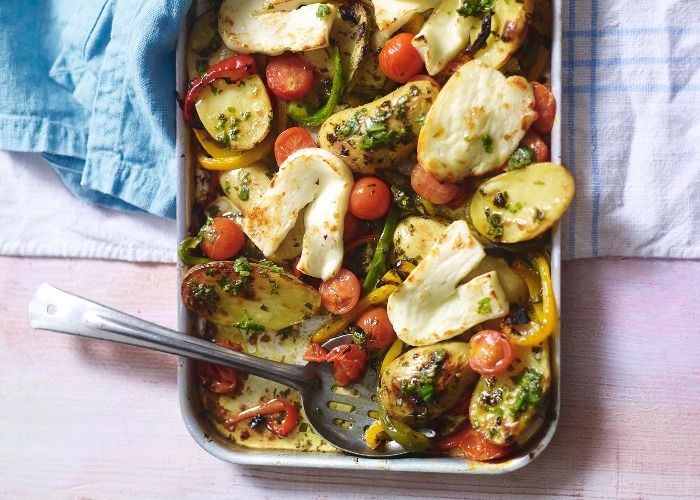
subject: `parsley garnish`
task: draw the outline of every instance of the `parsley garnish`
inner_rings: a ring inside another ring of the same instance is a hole
[[[257,323],[251,319],[246,309],[242,311],[243,318],[242,320],[234,324],[235,327],[249,331],[261,331],[265,329],[265,327]]]
[[[503,234],[502,218],[500,213],[496,212],[493,212],[487,208],[485,210],[486,219],[489,225],[487,232],[488,235],[498,241],[502,238]]]
[[[241,185],[238,196],[240,200],[244,201],[248,201],[250,196],[249,180],[250,174],[248,171],[240,170],[238,175]]]
[[[232,280],[227,276],[222,276],[219,280],[215,281],[224,292],[230,295],[237,295],[241,290],[249,285],[251,280],[251,275],[252,269],[249,263],[245,257],[240,257],[234,261],[233,269],[239,275],[238,279]]]
[[[534,162],[534,154],[533,150],[529,147],[525,146],[521,146],[516,149],[512,154],[508,162],[507,171],[519,169],[524,167]]]
[[[430,361],[428,365],[421,369],[418,378],[410,383],[404,381],[401,385],[401,391],[404,396],[414,395],[418,398],[425,404],[430,403],[433,399],[435,391],[435,380],[443,363],[447,357],[447,351],[444,349],[440,349],[433,352],[430,357]]]
[[[493,9],[493,0],[463,0],[461,6],[455,11],[460,15],[464,17],[472,16],[477,17],[483,17]]]
[[[324,4],[321,4],[318,9],[316,13],[317,18],[321,18],[325,17],[329,15],[331,11],[329,6]]]
[[[492,153],[493,151],[493,138],[488,134],[482,134],[480,137],[481,142],[484,149],[486,153]]]
[[[491,313],[492,311],[490,299],[489,297],[483,297],[477,304],[477,310],[478,314],[483,315],[487,315]]]

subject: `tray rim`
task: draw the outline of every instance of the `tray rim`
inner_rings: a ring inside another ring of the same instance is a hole
[[[192,362],[182,357],[178,357],[178,389],[180,410],[185,426],[196,443],[213,456],[227,462],[244,465],[341,469],[352,470],[373,470],[493,475],[516,471],[528,465],[544,451],[552,440],[558,426],[560,410],[561,322],[560,318],[551,340],[552,358],[551,419],[547,420],[538,440],[534,441],[524,450],[522,455],[502,463],[485,463],[471,462],[460,458],[440,457],[412,457],[388,459],[366,459],[345,454],[279,451],[236,450],[222,437],[209,427],[198,406],[198,400],[191,382]],[[190,222],[191,195],[189,188],[192,178],[189,166],[191,159],[191,139],[181,113],[177,113],[177,131],[176,148],[177,160],[177,237],[180,242],[186,235]],[[551,64],[551,86],[557,102],[561,103],[561,49],[562,37],[561,0],[553,0]],[[552,233],[551,252],[551,272],[556,303],[560,306],[561,274],[561,231],[558,223]],[[179,91],[185,89],[187,83],[185,75],[185,36],[179,36],[176,52],[176,84]],[[551,138],[551,161],[561,163],[561,111],[557,116]],[[178,298],[177,317],[178,331],[190,332],[192,317]],[[178,296],[184,267],[178,259],[176,290]],[[190,10],[189,20],[199,4],[196,0]],[[180,33],[186,34],[187,21]]]

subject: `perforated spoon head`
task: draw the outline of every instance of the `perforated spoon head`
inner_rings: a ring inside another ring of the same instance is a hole
[[[395,457],[411,453],[396,442],[390,441],[380,448],[375,450],[368,446],[364,438],[366,429],[377,419],[377,371],[370,366],[361,380],[346,387],[339,387],[334,379],[332,363],[323,363],[309,362],[307,366],[313,369],[318,375],[319,384],[317,388],[301,391],[303,407],[309,422],[320,435],[330,443],[341,450],[354,455],[370,458]],[[328,341],[323,347],[328,350],[339,345],[352,343],[352,335],[345,335]]]

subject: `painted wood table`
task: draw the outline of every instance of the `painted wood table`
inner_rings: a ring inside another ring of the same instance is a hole
[[[550,496],[596,498],[700,498],[700,291],[700,262],[641,260],[583,260],[563,264],[562,406],[560,424],[555,439],[543,455],[525,469],[506,476],[488,477],[253,467],[226,464],[211,457],[191,440],[178,413],[175,359],[163,354],[29,329],[26,317],[27,305],[36,286],[45,281],[170,327],[175,325],[176,287],[174,266],[74,260],[0,258],[0,286],[5,295],[0,310],[0,498],[200,498],[217,495],[233,498],[373,498],[406,497],[447,498]]]

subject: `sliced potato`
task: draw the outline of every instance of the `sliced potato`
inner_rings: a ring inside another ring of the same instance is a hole
[[[438,240],[450,223],[440,219],[425,218],[417,216],[409,216],[399,222],[393,236],[393,246],[396,259],[409,259],[422,260],[428,253],[432,247]]]
[[[349,5],[339,7],[339,14],[334,22],[330,35],[332,44],[339,49],[345,82],[345,92],[351,90],[355,82],[359,67],[365,55],[369,50],[370,36],[369,16],[367,8],[360,2],[356,1]],[[332,46],[300,53],[301,57],[307,61],[322,78],[332,80],[334,71],[333,52]]]
[[[503,445],[512,443],[527,432],[550,387],[551,381],[548,344],[545,342],[539,346],[531,347],[514,346],[515,359],[510,370],[501,375],[493,377],[480,377],[471,399],[469,414],[471,425],[493,444]]]
[[[465,342],[446,342],[430,346],[414,348],[396,358],[381,374],[379,394],[380,402],[389,415],[409,425],[420,425],[432,420],[448,410],[464,397],[465,393],[475,383],[477,376],[472,370],[469,364],[469,344]]]
[[[190,80],[202,74],[208,67],[234,55],[234,52],[225,47],[218,31],[218,15],[215,9],[204,13],[194,22],[188,38],[186,56],[187,72]]]
[[[422,80],[406,84],[386,96],[359,107],[343,110],[329,117],[320,128],[318,136],[320,147],[331,152],[343,160],[354,171],[360,173],[372,172],[378,169],[395,167],[415,150],[417,138],[427,113],[438,94],[439,88],[434,82]]]
[[[263,141],[271,129],[272,115],[272,106],[263,81],[258,75],[252,75],[237,82],[229,83],[218,81],[209,88],[204,90],[195,104],[196,110],[202,123],[209,134],[219,143],[220,147],[227,148],[233,151],[248,151]]]
[[[448,80],[428,113],[418,141],[418,160],[422,167],[441,181],[457,182],[467,177],[482,175],[500,167],[508,160],[527,130],[537,117],[534,107],[534,95],[530,83],[521,76],[505,77],[500,71],[484,66],[475,60],[464,65]]]
[[[183,279],[181,290],[183,303],[196,314],[214,323],[238,327],[251,330],[260,329],[278,330],[301,322],[317,313],[320,307],[320,296],[317,291],[292,275],[282,270],[240,259],[249,266],[241,265],[240,261],[221,261],[205,264],[192,268]],[[249,276],[244,276],[245,272],[249,272]]]
[[[520,242],[537,237],[552,226],[563,214],[571,202],[574,192],[574,180],[570,173],[563,166],[552,163],[540,163],[530,165],[521,169],[509,171],[487,180],[479,186],[471,202],[470,213],[474,227],[483,235],[494,241],[508,243]]]

